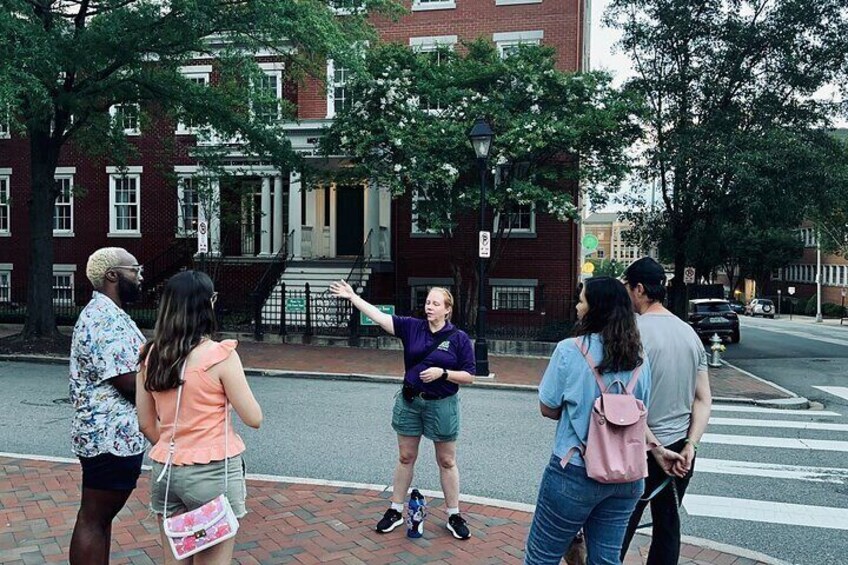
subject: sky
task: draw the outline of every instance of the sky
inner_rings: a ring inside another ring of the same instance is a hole
[[[609,28],[603,27],[600,22],[609,0],[592,0],[591,11],[592,24],[590,35],[590,62],[592,70],[605,70],[611,72],[615,78],[615,84],[619,85],[632,73],[632,69],[629,58],[621,53],[613,53],[613,46],[620,36],[619,31]]]

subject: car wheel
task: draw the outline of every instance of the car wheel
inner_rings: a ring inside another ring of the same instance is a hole
[[[773,315],[769,315],[768,317],[769,319],[773,319],[776,317]]]
[[[731,337],[730,341],[735,344],[740,342],[740,333],[738,329],[731,334]]]

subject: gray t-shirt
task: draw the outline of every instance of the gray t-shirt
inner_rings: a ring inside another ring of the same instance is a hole
[[[648,410],[648,425],[663,447],[685,438],[688,432],[695,393],[697,372],[707,370],[707,356],[701,340],[689,325],[672,314],[647,314],[636,317],[643,346],[647,354],[652,370],[652,387]]]

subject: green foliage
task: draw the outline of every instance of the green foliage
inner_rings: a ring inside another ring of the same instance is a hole
[[[615,278],[618,278],[622,276],[626,268],[624,264],[615,260],[597,259],[591,259],[591,262],[595,265],[595,269],[591,276],[607,276]]]
[[[829,102],[813,100],[812,95],[823,85],[835,81],[843,71],[848,23],[842,0],[824,0],[812,3],[795,0],[759,1],[612,0],[605,21],[623,31],[621,48],[636,62],[637,76],[626,85],[647,98],[647,142],[642,152],[641,195],[627,201],[641,210],[629,217],[637,224],[632,236],[643,242],[656,242],[663,258],[675,263],[675,280],[680,280],[684,266],[697,262],[702,273],[714,270],[725,259],[720,234],[729,224],[760,232],[757,242],[776,234],[762,231],[768,227],[786,229],[789,223],[799,224],[811,203],[810,194],[831,188],[822,171],[828,169],[827,146],[822,129],[837,108]],[[658,207],[650,211],[644,201],[644,190],[649,184],[656,187]],[[735,219],[725,220],[729,212]]]

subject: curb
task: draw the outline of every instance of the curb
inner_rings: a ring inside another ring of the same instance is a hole
[[[392,492],[391,485],[372,484],[333,480],[248,473],[246,479],[260,482],[281,483],[308,486],[325,486],[384,493]],[[745,558],[771,565],[793,565],[788,562],[751,550],[698,537],[683,535],[681,539],[682,543],[712,550],[738,557]],[[535,510],[535,505],[472,495],[460,495],[460,501],[465,503],[522,512],[532,514]],[[42,461],[78,465],[79,461],[72,458],[0,452],[0,457],[33,461]],[[440,491],[422,490],[422,494],[429,498],[443,500],[443,495]],[[651,537],[651,531],[637,531],[637,535]]]

